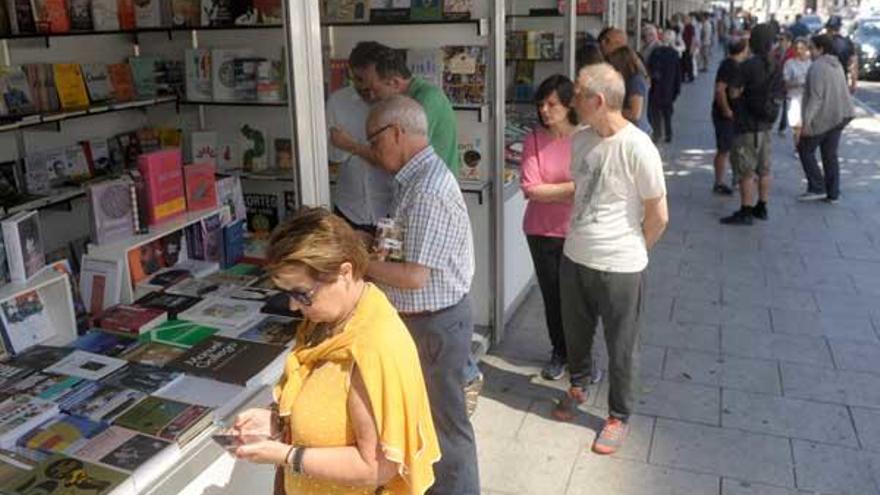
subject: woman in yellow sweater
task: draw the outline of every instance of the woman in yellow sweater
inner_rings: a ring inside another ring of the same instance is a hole
[[[306,320],[298,327],[296,344],[288,357],[284,373],[274,390],[275,403],[271,409],[250,409],[237,416],[232,429],[242,440],[266,437],[270,439],[241,444],[234,453],[240,459],[277,465],[276,492],[289,495],[348,494],[422,495],[434,483],[433,464],[441,457],[415,344],[393,307],[379,289],[363,280],[369,257],[359,237],[345,222],[322,208],[303,209],[273,233],[268,254],[268,268],[276,285],[290,296],[290,308],[301,310]]]

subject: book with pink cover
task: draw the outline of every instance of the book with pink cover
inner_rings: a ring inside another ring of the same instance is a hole
[[[138,168],[144,179],[148,210],[148,225],[156,225],[180,217],[186,213],[186,204],[181,153],[179,149],[166,149],[140,155],[138,159]]]
[[[199,211],[216,208],[217,206],[217,191],[215,173],[215,166],[210,163],[196,163],[184,166],[184,171],[187,207],[188,211]]]

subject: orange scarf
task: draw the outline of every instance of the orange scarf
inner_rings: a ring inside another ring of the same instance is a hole
[[[305,338],[316,325],[307,321],[298,328],[296,345],[287,358],[285,372],[274,389],[280,417],[288,417],[303,383],[314,367],[324,362],[346,362],[353,359],[364,381],[376,423],[380,444],[387,459],[397,464],[399,476],[392,479],[384,488],[384,493],[395,495],[422,495],[434,482],[433,464],[440,459],[440,450],[430,411],[429,403],[416,347],[404,324],[384,294],[372,284],[368,284],[351,318],[340,333],[309,349],[304,346]]]

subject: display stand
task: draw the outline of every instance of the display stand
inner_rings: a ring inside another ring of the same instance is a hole
[[[0,303],[13,299],[18,296],[35,290],[43,302],[46,313],[56,334],[45,344],[61,346],[77,338],[76,320],[73,303],[71,288],[71,282],[67,273],[57,271],[48,265],[38,274],[28,282],[12,282],[0,287]]]

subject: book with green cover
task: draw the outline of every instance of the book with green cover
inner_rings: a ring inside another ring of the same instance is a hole
[[[165,344],[186,349],[191,347],[208,337],[218,332],[216,328],[185,320],[176,320],[165,322],[146,333],[141,335],[141,339],[147,341]]]
[[[443,20],[443,4],[442,0],[412,0],[410,15],[410,19],[414,21],[431,20]]]
[[[14,478],[0,486],[0,493],[15,495],[106,495],[114,491],[116,487],[126,482],[127,478],[126,474],[117,470],[62,455],[53,455],[43,461],[31,471]]]
[[[153,396],[149,396],[113,421],[115,425],[123,427],[153,436],[176,442],[182,446],[211,424],[212,417],[210,408]]]

